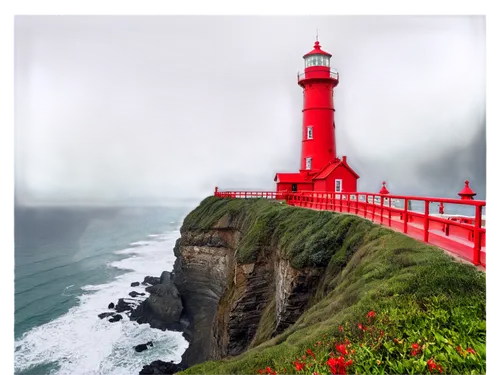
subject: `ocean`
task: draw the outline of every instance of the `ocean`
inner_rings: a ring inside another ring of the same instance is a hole
[[[173,249],[183,218],[193,207],[133,207],[93,208],[89,207],[37,208],[15,207],[15,308],[14,351],[15,373],[21,375],[47,374],[56,375],[138,374],[144,365],[156,360],[179,362],[188,344],[181,333],[151,329],[148,324],[138,325],[123,314],[124,320],[113,323],[97,318],[99,313],[109,311],[107,305],[129,295],[130,291],[145,292],[145,285],[133,288],[129,285],[136,281],[142,282],[145,276],[159,276],[163,270],[171,271],[175,260]],[[151,341],[155,346],[141,353],[135,352],[134,346]]]

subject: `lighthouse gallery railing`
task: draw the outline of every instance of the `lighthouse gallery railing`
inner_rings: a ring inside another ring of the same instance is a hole
[[[325,210],[358,215],[427,243],[440,247],[476,265],[486,266],[486,250],[485,246],[486,232],[482,214],[487,202],[479,200],[466,200],[446,198],[388,195],[358,192],[354,193],[311,192],[307,191],[295,192],[253,191],[220,191],[216,189],[214,195],[223,198],[261,198],[283,200],[289,205],[319,210]],[[474,208],[475,215],[471,217],[459,215],[430,214],[430,203],[461,205]],[[422,202],[424,208],[423,212],[411,210],[409,202]],[[402,208],[393,206],[395,199],[402,204]]]
[[[307,73],[305,72],[298,72],[297,75],[297,81],[299,82],[304,79],[307,78],[316,78],[324,73],[324,71],[312,71]],[[330,72],[329,77],[338,80],[339,76],[338,72],[336,70],[332,69],[331,68]]]

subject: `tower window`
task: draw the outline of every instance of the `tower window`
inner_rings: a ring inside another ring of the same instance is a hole
[[[312,126],[308,126],[307,129],[307,139],[313,139],[313,128]]]
[[[307,158],[306,159],[306,170],[310,170],[312,167],[312,159],[313,158],[309,157]]]

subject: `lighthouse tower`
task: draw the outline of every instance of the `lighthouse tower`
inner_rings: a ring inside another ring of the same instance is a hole
[[[338,73],[330,68],[330,54],[322,50],[320,44],[316,40],[313,50],[303,56],[305,64],[304,72],[298,74],[298,83],[303,89],[303,109],[301,166],[300,170],[310,174],[315,174],[327,164],[334,161],[336,157],[334,111],[333,92],[338,83]]]
[[[334,88],[339,84],[339,73],[330,65],[331,54],[321,49],[320,43],[317,39],[312,50],[303,56],[305,65],[303,72],[298,74],[298,85],[302,87],[304,99],[302,113],[302,142],[299,173],[277,173],[274,180],[277,184],[277,191],[312,191],[335,192],[356,192],[358,175],[347,163],[346,155],[341,159],[337,158],[336,150],[334,109]]]

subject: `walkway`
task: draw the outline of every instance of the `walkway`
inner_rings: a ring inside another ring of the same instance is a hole
[[[486,267],[486,249],[485,245],[486,231],[482,214],[483,209],[486,205],[485,201],[452,199],[444,198],[386,195],[370,193],[344,193],[338,194],[322,192],[298,192],[294,193],[286,192],[252,191],[220,191],[216,188],[214,195],[219,197],[240,198],[262,198],[284,200],[288,205],[319,210],[328,210],[341,213],[354,214],[395,230],[416,239],[439,247],[464,260],[478,266]],[[466,206],[473,207],[476,214],[474,217],[456,215],[430,214],[429,209],[431,203]],[[424,212],[411,211],[409,202],[423,202]],[[402,202],[402,208],[394,207],[394,201]]]

